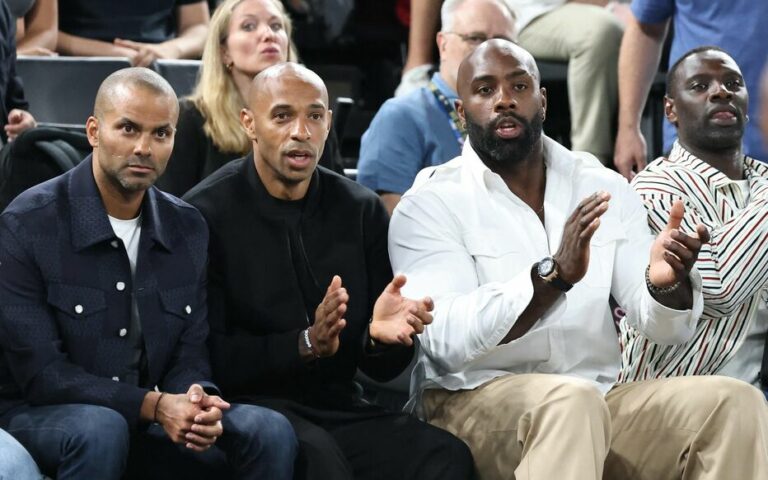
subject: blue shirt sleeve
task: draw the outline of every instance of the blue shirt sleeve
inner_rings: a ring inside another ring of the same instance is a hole
[[[675,0],[633,0],[630,7],[637,20],[641,23],[661,23],[671,18],[675,11]]]
[[[413,98],[409,96],[388,100],[377,113],[368,129],[362,137],[360,155],[358,166],[358,182],[375,191],[401,194],[410,188],[417,174],[423,166],[425,153],[423,122],[417,120],[415,107],[406,103]]]

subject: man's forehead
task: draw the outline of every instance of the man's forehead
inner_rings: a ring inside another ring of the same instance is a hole
[[[734,59],[724,52],[713,50],[707,50],[692,55],[684,60],[683,65],[684,78],[689,78],[710,72],[715,69],[721,69],[740,74],[741,76],[741,71]]]
[[[327,108],[327,95],[323,86],[301,77],[295,76],[285,76],[266,79],[259,87],[255,100],[260,103],[266,103],[270,105],[285,104],[295,106],[303,106],[308,103],[319,103]]]
[[[134,95],[124,95],[116,96],[109,100],[105,106],[103,113],[113,119],[125,119],[137,124],[147,125],[154,124],[160,125],[175,121],[178,113],[178,105],[175,99],[161,94],[156,94],[153,92],[146,96],[135,96],[136,90],[133,90]]]
[[[499,76],[503,77],[526,74],[534,77],[535,69],[532,59],[527,58],[521,50],[514,48],[511,44],[485,49],[469,61],[470,73],[470,80],[481,77],[490,76]]]

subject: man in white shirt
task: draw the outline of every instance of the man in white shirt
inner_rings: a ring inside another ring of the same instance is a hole
[[[678,138],[667,158],[659,158],[634,178],[632,185],[642,198],[648,212],[649,225],[652,231],[659,231],[673,201],[682,201],[686,206],[683,227],[704,222],[712,233],[712,242],[703,249],[696,265],[703,277],[702,288],[706,308],[690,341],[676,345],[659,345],[647,338],[626,322],[622,322],[623,361],[620,382],[684,375],[728,375],[768,391],[768,371],[761,368],[768,329],[768,258],[764,254],[768,238],[768,166],[744,154],[743,145],[747,116],[749,95],[741,69],[729,54],[717,47],[703,46],[688,51],[673,65],[668,74],[665,108],[667,117],[676,128]]]
[[[508,478],[513,471],[516,479],[684,478],[689,479],[768,478],[766,438],[768,426],[760,393],[742,382],[716,377],[678,378],[614,385],[620,366],[619,345],[609,309],[610,294],[624,307],[635,328],[658,343],[673,344],[689,340],[702,309],[701,278],[693,265],[709,231],[701,225],[687,235],[677,228],[684,213],[682,203],[675,204],[665,230],[653,240],[640,199],[620,176],[602,167],[593,156],[572,153],[540,134],[546,107],[546,92],[540,88],[536,65],[529,53],[509,42],[494,39],[480,46],[460,67],[458,111],[470,135],[461,157],[422,173],[395,210],[390,227],[390,253],[395,270],[409,275],[408,295],[431,294],[435,300],[435,321],[422,336],[420,358],[414,372],[412,404],[427,421],[450,431],[469,443],[482,478]],[[742,410],[753,412],[749,416],[733,414]]]

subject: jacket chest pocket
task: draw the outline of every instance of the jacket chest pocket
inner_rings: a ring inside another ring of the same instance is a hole
[[[196,314],[201,306],[197,297],[197,285],[188,285],[171,289],[161,290],[159,294],[162,307],[166,315],[173,319],[186,321]]]
[[[94,324],[102,315],[106,308],[105,292],[95,288],[63,284],[51,284],[48,289],[47,298],[47,303],[55,309],[61,326],[66,332],[81,333],[89,329],[94,329]]]

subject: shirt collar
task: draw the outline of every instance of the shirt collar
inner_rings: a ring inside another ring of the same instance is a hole
[[[454,100],[458,98],[458,94],[454,90],[450,88],[440,75],[439,72],[435,72],[430,80],[435,83],[440,91],[449,99]]]
[[[72,170],[69,179],[68,189],[69,203],[71,207],[71,220],[72,242],[75,249],[80,250],[102,242],[112,240],[116,238],[93,175],[92,164],[92,155],[88,155],[81,163]],[[142,218],[142,231],[169,251],[171,244],[168,237],[168,233],[160,220],[159,208],[157,198],[160,194],[155,187],[150,187],[146,192],[141,206]]]
[[[572,189],[571,182],[561,180],[571,178],[576,164],[570,151],[542,133],[543,152],[544,160],[547,171],[547,178],[546,191],[553,189],[566,189],[569,193]],[[466,166],[476,180],[487,188],[494,184],[506,186],[500,176],[488,168],[479,157],[471,145],[469,137],[463,147],[462,154]]]
[[[722,172],[694,155],[694,154],[685,149],[676,139],[668,157],[668,161],[690,169],[700,175],[710,186],[714,190],[722,188],[731,185],[734,181]],[[768,178],[768,166],[744,154],[744,161],[745,177],[750,180],[750,186],[754,185],[752,179],[763,178]]]

